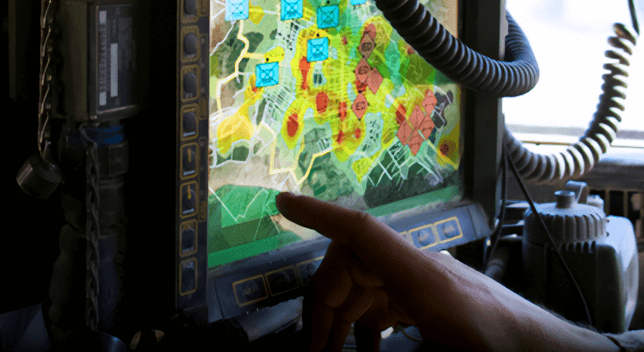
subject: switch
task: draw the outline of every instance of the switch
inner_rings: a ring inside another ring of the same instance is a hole
[[[196,185],[191,183],[182,186],[181,197],[181,211],[183,216],[188,215],[194,213],[196,210],[196,201],[197,197],[196,192]]]
[[[249,304],[268,298],[268,294],[264,280],[263,276],[258,276],[239,282],[233,283],[233,289],[235,293],[237,300],[239,307]]]
[[[198,0],[184,0],[184,11],[185,15],[191,15],[198,16]]]
[[[402,238],[407,242],[411,244],[415,244],[413,242],[412,234],[413,233],[405,232],[401,234]]]
[[[193,227],[187,227],[182,230],[181,235],[181,255],[188,255],[196,251],[196,235],[195,231]]]
[[[188,72],[190,73],[185,74],[183,78],[183,99],[195,99],[198,95],[198,87],[197,76],[192,72]]]
[[[423,247],[429,246],[435,242],[435,238],[431,228],[427,227],[428,228],[425,228],[415,232],[414,234],[417,238],[419,244]]]
[[[441,223],[435,224],[440,237],[446,239],[452,238],[461,235],[460,227],[456,218],[449,220]]]
[[[309,261],[301,263],[297,265],[297,270],[301,280],[303,286],[308,284],[311,282],[311,278],[321,263],[323,258],[318,259]]]
[[[186,138],[192,137],[196,135],[197,131],[197,118],[195,113],[191,111],[190,111],[183,113],[183,137]]]
[[[182,152],[182,177],[188,177],[194,175],[196,172],[196,167],[197,153],[195,144],[188,146],[184,146]]]
[[[180,289],[181,293],[188,293],[192,291],[196,290],[197,278],[196,261],[193,259],[181,262],[181,285]]]
[[[266,275],[269,285],[270,290],[273,295],[276,295],[296,289],[299,285],[296,279],[296,275],[294,269],[292,268],[288,268],[270,273]]]
[[[198,39],[196,35],[192,33],[190,33],[184,37],[183,47],[184,51],[184,54],[189,57],[193,57],[197,55],[198,51]]]

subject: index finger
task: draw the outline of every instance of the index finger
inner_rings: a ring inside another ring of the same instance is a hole
[[[276,200],[277,207],[284,217],[297,224],[314,230],[326,237],[350,247],[364,263],[382,273],[387,273],[399,276],[401,268],[406,268],[418,262],[418,256],[423,254],[406,241],[391,228],[368,213],[357,211],[310,197],[285,192],[278,194]]]

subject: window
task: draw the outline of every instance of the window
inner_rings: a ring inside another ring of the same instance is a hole
[[[609,49],[607,38],[613,35],[612,23],[620,22],[631,28],[632,24],[626,0],[611,2],[599,0],[551,0],[537,1],[507,0],[507,9],[522,28],[531,44],[540,68],[540,80],[536,87],[524,96],[504,99],[503,108],[507,124],[519,139],[527,140],[537,138],[551,141],[556,134],[557,141],[575,142],[588,126],[595,113],[601,92],[603,65],[611,60],[604,57],[604,52]],[[644,146],[644,41],[641,36],[630,62],[626,107],[618,133],[619,140],[614,145]],[[644,7],[644,1],[640,1],[639,8]],[[643,21],[640,9],[640,28]]]

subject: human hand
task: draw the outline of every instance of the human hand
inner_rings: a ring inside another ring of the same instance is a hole
[[[496,295],[490,294],[489,288],[485,283],[488,278],[447,255],[439,253],[423,253],[415,248],[392,229],[366,213],[355,211],[309,197],[282,193],[276,199],[278,209],[286,218],[302,226],[313,229],[332,240],[325,257],[312,279],[314,297],[305,297],[305,328],[311,331],[311,351],[329,350],[340,351],[352,322],[355,326],[357,343],[372,350],[378,350],[381,331],[399,323],[417,326],[425,340],[441,345],[459,348],[480,350],[490,346],[490,334],[503,338],[503,331],[499,334],[493,324],[500,323],[504,316],[502,311],[494,311]],[[476,302],[489,303],[490,311],[481,311]]]

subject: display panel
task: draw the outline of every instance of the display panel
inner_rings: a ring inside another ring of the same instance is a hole
[[[281,217],[275,205],[275,196],[283,190],[312,196],[380,216],[387,216],[421,207],[425,209],[460,200],[464,191],[459,179],[462,103],[459,87],[424,61],[392,28],[370,0],[328,1],[288,0],[273,1],[229,0],[211,1],[210,38],[210,89],[208,177],[208,268],[213,268],[317,236],[314,232],[297,226]],[[425,5],[452,34],[457,35],[457,1],[428,0]]]

